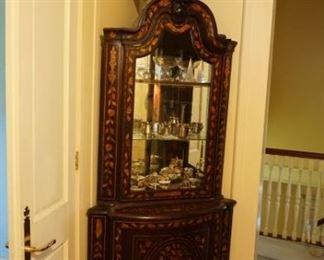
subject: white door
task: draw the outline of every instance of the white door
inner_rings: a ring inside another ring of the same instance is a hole
[[[74,201],[74,164],[76,137],[75,119],[76,73],[76,57],[77,6],[76,1],[60,0],[15,0],[6,2],[6,68],[8,155],[9,228],[9,235],[10,259],[17,260],[24,260],[24,218],[23,214],[26,206],[30,209],[31,231],[31,245],[38,248],[45,246],[55,238],[56,243],[42,254],[32,254],[32,259],[41,259],[74,260],[74,220],[75,216]]]

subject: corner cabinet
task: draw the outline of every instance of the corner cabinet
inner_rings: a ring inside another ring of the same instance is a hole
[[[102,41],[101,90],[99,137],[97,205],[88,210],[88,260],[136,259],[140,260],[171,259],[183,260],[222,259],[229,259],[232,213],[235,201],[223,198],[221,194],[227,112],[230,82],[231,59],[236,43],[219,34],[212,13],[205,4],[197,0],[153,0],[147,6],[141,15],[137,29],[133,30],[121,29],[105,29]]]

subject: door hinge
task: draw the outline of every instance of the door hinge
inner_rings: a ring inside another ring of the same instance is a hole
[[[79,170],[79,151],[76,151],[75,154],[75,169],[76,171]]]

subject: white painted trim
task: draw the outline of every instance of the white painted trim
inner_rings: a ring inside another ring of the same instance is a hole
[[[241,41],[241,49],[239,82],[236,133],[235,141],[234,164],[234,172],[232,182],[232,195],[238,202],[234,210],[234,214],[232,235],[231,260],[250,259],[254,259],[255,255],[255,247],[258,205],[258,198],[262,161],[265,121],[266,116],[270,60],[270,56],[273,19],[273,12],[274,0],[260,1],[253,1],[245,0],[243,10],[243,31]]]
[[[75,52],[76,58],[76,66],[75,81],[76,89],[75,93],[76,125],[76,131],[75,142],[76,152],[80,153],[81,141],[81,119],[82,115],[81,110],[81,104],[82,82],[82,54],[83,44],[82,40],[83,34],[82,28],[83,20],[83,3],[78,1],[73,3],[73,4],[77,5],[76,9],[77,14],[76,41],[77,43]],[[83,223],[84,223],[86,217],[80,209],[82,208],[82,202],[81,198],[82,194],[82,176],[80,176],[80,168],[75,170],[75,188],[74,192],[75,204],[74,206],[75,218],[74,228],[75,232],[74,236],[75,238],[75,253],[74,255],[76,259],[86,259],[86,255],[82,257],[83,248],[86,247],[86,238],[82,235],[86,228]]]
[[[19,70],[19,19],[20,15],[19,10],[19,3],[15,1],[5,1],[5,56],[6,97],[6,121],[7,143],[7,166],[8,200],[8,227],[9,247],[10,245],[9,256],[10,259],[23,259],[23,237],[21,225],[23,225],[22,219],[23,213],[21,210],[20,191],[19,160],[19,115]]]
[[[91,85],[95,88],[92,89],[91,98],[91,141],[90,150],[91,154],[90,161],[90,169],[95,173],[97,173],[97,162],[98,140],[99,118],[99,94],[100,92],[99,87],[100,84],[99,79],[100,77],[98,71],[100,71],[101,53],[100,43],[100,39],[98,33],[102,28],[99,28],[100,20],[99,14],[98,16],[100,5],[97,0],[94,0],[93,15],[93,35],[93,39],[92,43],[94,51],[91,62],[92,66]],[[92,206],[96,203],[97,187],[97,174],[92,174],[90,181],[90,195],[91,193],[90,202]],[[96,88],[93,86],[98,86],[98,88]]]
[[[276,10],[277,0],[273,0],[272,19],[271,41],[270,48],[269,63],[268,84],[267,94],[266,107],[265,115],[264,132],[264,138],[263,149],[265,149],[267,133],[268,125],[269,105],[270,99],[270,95],[271,77],[272,73],[273,55],[274,33],[275,35]],[[257,220],[256,235],[257,239],[259,237],[259,233],[261,230],[261,209],[263,189],[263,172],[262,168],[261,168],[260,177],[259,189],[258,200],[258,209]],[[265,153],[262,153],[262,163],[261,167],[265,164]],[[258,240],[256,242],[256,247],[257,249]]]
[[[87,258],[87,218],[86,213],[89,208],[95,204],[96,200],[97,153],[98,125],[99,76],[100,40],[98,33],[99,30],[98,25],[99,24],[98,11],[99,5],[97,0],[91,1],[83,1],[81,5],[80,17],[81,23],[78,56],[81,57],[78,61],[80,68],[80,83],[78,83],[79,90],[78,91],[77,108],[79,115],[77,125],[80,130],[78,138],[78,149],[80,153],[79,158],[79,169],[77,179],[79,187],[76,193],[79,208],[76,208],[79,215],[78,234],[79,244],[78,259],[82,260]]]
[[[224,162],[223,175],[222,194],[227,198],[233,198],[233,189],[234,167],[235,150],[238,107],[239,84],[240,70],[241,48],[241,42],[243,31],[243,16],[244,12],[243,5],[243,0],[235,2],[235,3],[240,11],[235,13],[240,22],[239,24],[236,24],[231,27],[233,33],[237,32],[235,35],[231,36],[232,40],[237,41],[237,45],[233,54],[231,74],[230,91],[227,120],[226,137],[225,155]],[[219,32],[227,35],[227,37],[228,32]],[[240,28],[236,32],[236,26]],[[223,6],[229,3],[222,3]],[[230,10],[227,6],[225,10]],[[217,17],[217,11],[214,15]]]
[[[70,160],[73,159],[69,157],[69,148],[71,140],[68,140],[73,136],[69,133],[70,129],[69,121],[74,119],[74,117],[71,118],[71,114],[75,111],[70,107],[72,102],[70,101],[72,100],[70,88],[74,89],[73,83],[73,78],[74,72],[71,68],[71,60],[73,59],[71,56],[71,18],[72,20],[71,11],[71,5],[70,0],[66,0],[64,3],[64,40],[63,44],[64,48],[63,67],[64,74],[63,75],[63,109],[64,113],[63,118],[63,126],[64,138],[63,143],[64,147],[63,156],[63,183],[63,192],[64,200],[67,201],[69,196],[69,186],[71,186],[71,179],[69,176],[71,170],[70,166],[71,164]]]

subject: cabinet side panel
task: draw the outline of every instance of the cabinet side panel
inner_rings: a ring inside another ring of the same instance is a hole
[[[89,224],[88,222],[89,227],[88,232],[89,230],[88,239],[88,260],[103,260],[107,259],[107,252],[106,248],[107,242],[107,235],[108,233],[106,220],[105,216],[99,215],[89,215]]]
[[[223,260],[228,260],[230,256],[230,252],[231,236],[233,208],[232,206],[229,206],[229,208],[225,209],[223,213],[222,224],[222,236],[221,257],[220,259]]]
[[[118,105],[120,101],[121,92],[118,91],[120,82],[119,69],[122,51],[118,42],[113,42],[108,44],[104,42],[102,54],[101,92],[100,103],[100,123],[98,161],[98,201],[108,201],[116,199],[116,176],[118,157],[117,148],[119,127],[118,122]]]

